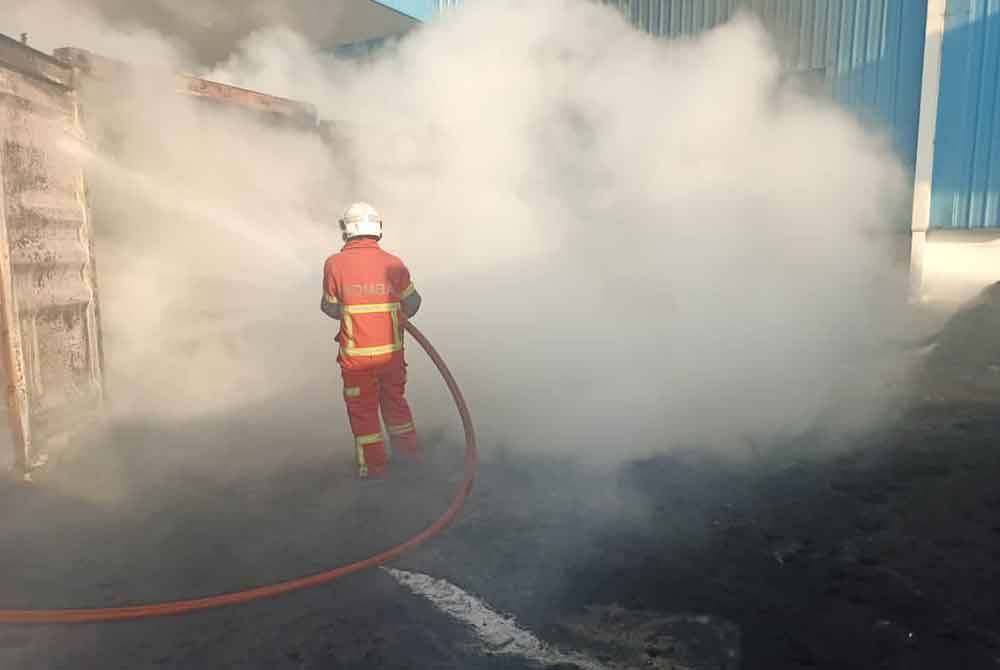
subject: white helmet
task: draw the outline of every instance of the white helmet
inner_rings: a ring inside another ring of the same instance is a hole
[[[351,205],[347,208],[339,222],[340,227],[345,241],[361,236],[373,236],[381,240],[382,234],[382,219],[372,206],[362,201]]]

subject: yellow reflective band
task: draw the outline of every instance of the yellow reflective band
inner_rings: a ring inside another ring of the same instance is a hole
[[[347,398],[355,398],[360,397],[361,393],[360,387],[346,387],[344,390],[344,396]]]
[[[404,300],[408,298],[413,295],[416,291],[414,284],[411,283],[401,294],[400,299]]]
[[[338,300],[335,296],[328,293],[324,293],[324,298],[327,303],[334,304],[338,304]]]
[[[364,452],[363,445],[357,443],[356,439],[356,457],[359,470],[359,476],[362,478],[367,478],[368,474],[368,470]]]
[[[394,311],[391,315],[393,338],[393,343],[396,345],[401,345],[402,341],[402,334],[400,329],[399,318],[398,313]]]
[[[366,479],[368,475],[368,468],[365,457],[364,448],[366,446],[380,443],[384,441],[382,433],[373,434],[358,436],[355,437],[356,451],[359,470],[359,476]]]
[[[349,314],[342,310],[342,323],[347,342],[346,343],[345,348],[353,348],[354,346],[353,322]]]
[[[400,307],[400,303],[385,303],[382,304],[342,305],[343,326],[346,338],[342,351],[345,356],[354,357],[368,356],[372,357],[394,353],[403,350],[402,335],[398,314]],[[393,344],[365,347],[356,347],[352,315],[363,314],[378,314],[381,313],[389,313],[392,320]]]
[[[363,478],[368,477],[368,465],[365,461],[365,450],[358,446],[358,474]]]
[[[350,314],[364,314],[387,313],[394,313],[400,309],[400,303],[387,303],[383,304],[372,304],[350,305],[343,305],[344,312]]]
[[[385,441],[382,433],[365,435],[355,437],[356,446],[360,448],[366,446],[379,443]]]
[[[388,426],[387,429],[390,435],[401,435],[416,431],[415,426],[413,422],[408,422],[408,423],[395,426]]]
[[[345,355],[350,357],[371,356],[376,356],[389,354],[403,350],[402,344],[391,344],[387,345],[368,347],[343,347],[341,352]]]

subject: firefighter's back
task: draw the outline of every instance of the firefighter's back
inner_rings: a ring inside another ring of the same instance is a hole
[[[403,316],[400,302],[411,288],[408,269],[399,258],[385,251],[373,239],[357,239],[348,243],[341,252],[331,257],[328,262],[337,286],[337,298],[342,310],[341,329],[337,339],[341,346],[339,361],[346,369],[368,369],[389,364],[403,356]]]

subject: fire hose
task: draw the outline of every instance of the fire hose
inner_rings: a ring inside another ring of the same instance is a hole
[[[423,349],[437,368],[448,388],[457,407],[465,433],[465,463],[464,478],[449,507],[439,518],[414,537],[371,557],[315,574],[264,586],[199,598],[141,605],[105,608],[59,609],[0,609],[0,624],[69,624],[134,620],[176,615],[246,603],[324,584],[346,576],[379,566],[397,558],[440,532],[455,519],[471,492],[475,478],[477,459],[476,439],[469,409],[455,380],[443,359],[423,334],[408,322],[405,329]]]

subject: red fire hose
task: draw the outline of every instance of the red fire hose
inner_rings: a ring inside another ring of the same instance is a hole
[[[469,410],[456,382],[444,361],[424,335],[409,322],[405,328],[424,350],[438,369],[449,389],[458,409],[465,432],[466,447],[464,480],[448,509],[432,524],[411,539],[371,557],[316,574],[257,588],[194,599],[143,605],[108,608],[34,610],[0,610],[0,624],[65,624],[133,620],[181,614],[249,602],[323,584],[345,576],[378,566],[397,558],[441,531],[455,518],[470,494],[474,482],[477,460],[476,440]]]

